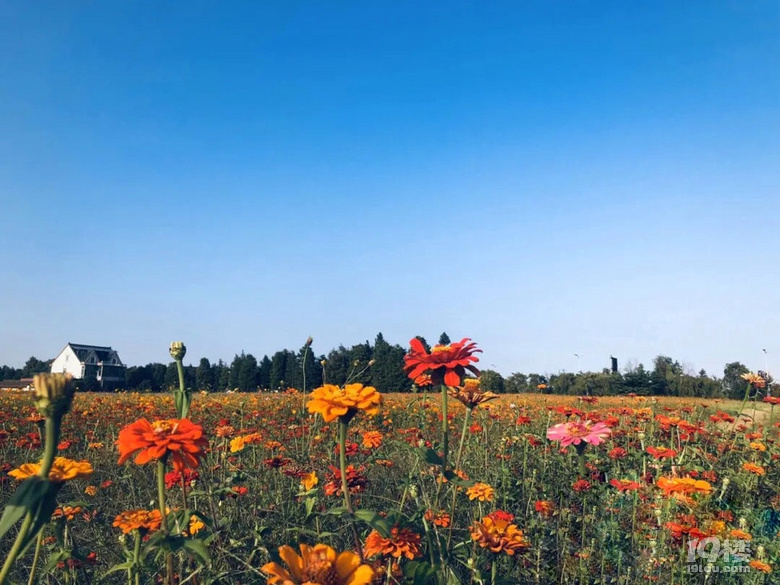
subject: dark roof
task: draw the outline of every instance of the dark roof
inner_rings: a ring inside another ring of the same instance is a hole
[[[89,354],[93,352],[95,353],[99,361],[105,361],[114,356],[116,352],[110,347],[69,343],[68,345],[72,348],[81,362],[84,362]]]

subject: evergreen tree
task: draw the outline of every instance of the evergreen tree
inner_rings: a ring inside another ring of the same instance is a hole
[[[239,378],[242,365],[246,354],[242,351],[240,355],[236,355],[230,367],[229,380],[230,389],[235,389],[239,388]]]
[[[259,365],[258,381],[260,388],[267,389],[271,388],[271,360],[265,354]]]
[[[325,369],[325,383],[342,386],[346,381],[351,369],[350,351],[341,344],[337,349],[334,349],[327,355]]]
[[[450,345],[451,341],[449,337],[446,332],[442,332],[442,333],[439,338],[438,343],[440,345]]]
[[[172,388],[178,388],[179,386],[178,369],[175,362],[170,362],[167,367],[165,372],[164,383],[164,387],[167,391]]]
[[[277,389],[286,384],[285,375],[286,371],[287,351],[278,351],[271,357],[270,380],[269,389]]]
[[[256,358],[251,354],[247,354],[242,360],[239,372],[238,381],[238,388],[243,392],[253,392],[257,390],[258,367]]]
[[[203,390],[210,391],[214,389],[214,381],[212,368],[208,359],[204,357],[200,359],[200,361],[196,373],[196,381],[195,385],[198,390]]]

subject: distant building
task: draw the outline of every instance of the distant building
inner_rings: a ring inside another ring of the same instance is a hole
[[[74,379],[83,379],[94,378],[104,389],[112,389],[124,384],[125,378],[125,366],[121,361],[116,351],[108,347],[68,343],[52,363],[51,373],[70,373]]]

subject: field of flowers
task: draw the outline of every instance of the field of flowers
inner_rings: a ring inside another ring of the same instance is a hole
[[[411,363],[409,374],[433,373],[432,383],[413,395],[384,395],[358,384],[276,394],[77,394],[71,399],[63,385],[40,379],[37,393],[0,393],[0,508],[7,507],[0,524],[0,558],[5,561],[0,579],[12,583],[268,583],[282,585],[636,583],[772,583],[780,551],[780,450],[773,404],[634,397],[607,398],[518,395],[494,397],[458,368],[437,372],[436,363],[420,370]],[[697,539],[710,539],[691,563],[688,550],[696,552]]]

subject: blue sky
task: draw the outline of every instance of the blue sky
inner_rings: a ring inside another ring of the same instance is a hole
[[[580,353],[582,369],[602,369],[612,354],[627,362],[648,364],[659,352],[717,374],[727,361],[741,360],[754,370],[780,363],[780,270],[780,5],[774,1],[672,2],[245,2],[133,3],[7,2],[0,5],[0,267],[0,363],[19,366],[31,355],[52,358],[68,341],[112,345],[129,365],[166,360],[169,341],[183,339],[193,361],[298,347],[312,334],[318,352],[371,339],[381,330],[389,341],[404,344],[414,335],[472,337],[484,350],[481,364],[504,373],[574,371]]]

